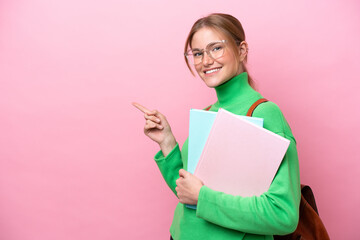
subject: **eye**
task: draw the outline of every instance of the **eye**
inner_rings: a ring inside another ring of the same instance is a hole
[[[196,57],[201,57],[203,53],[201,52],[193,52],[193,56]]]
[[[214,52],[221,50],[223,47],[220,45],[216,45],[218,46],[214,46],[212,49],[213,53]]]

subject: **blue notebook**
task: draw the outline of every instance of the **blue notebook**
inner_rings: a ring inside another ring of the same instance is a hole
[[[189,135],[188,146],[188,154],[187,171],[193,174],[195,170],[203,149],[204,147],[215,119],[217,112],[208,111],[195,109],[191,109],[190,112]],[[238,115],[238,117],[246,120],[263,128],[263,118],[250,117]],[[196,209],[196,206],[192,205],[185,205],[190,208]]]

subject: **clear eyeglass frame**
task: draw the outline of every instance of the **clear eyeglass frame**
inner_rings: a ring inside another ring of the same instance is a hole
[[[221,41],[212,42],[207,45],[205,49],[191,49],[189,50],[185,53],[184,54],[190,63],[194,65],[197,65],[203,62],[204,55],[205,51],[208,55],[208,56],[215,60],[223,56],[225,51],[225,44],[228,40],[219,40]],[[221,50],[217,49],[218,47],[222,47]],[[196,54],[201,54],[200,56]]]

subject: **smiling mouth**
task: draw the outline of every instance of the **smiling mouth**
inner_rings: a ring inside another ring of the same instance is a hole
[[[206,74],[210,74],[218,71],[223,67],[220,67],[218,68],[211,69],[203,72]]]

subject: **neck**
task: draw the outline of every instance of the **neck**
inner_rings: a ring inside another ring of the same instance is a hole
[[[226,82],[216,87],[215,88],[218,100],[220,106],[227,106],[233,102],[234,100],[236,101],[246,99],[250,95],[256,91],[249,85],[248,80],[248,76],[247,72],[243,72],[238,75],[230,79]]]

